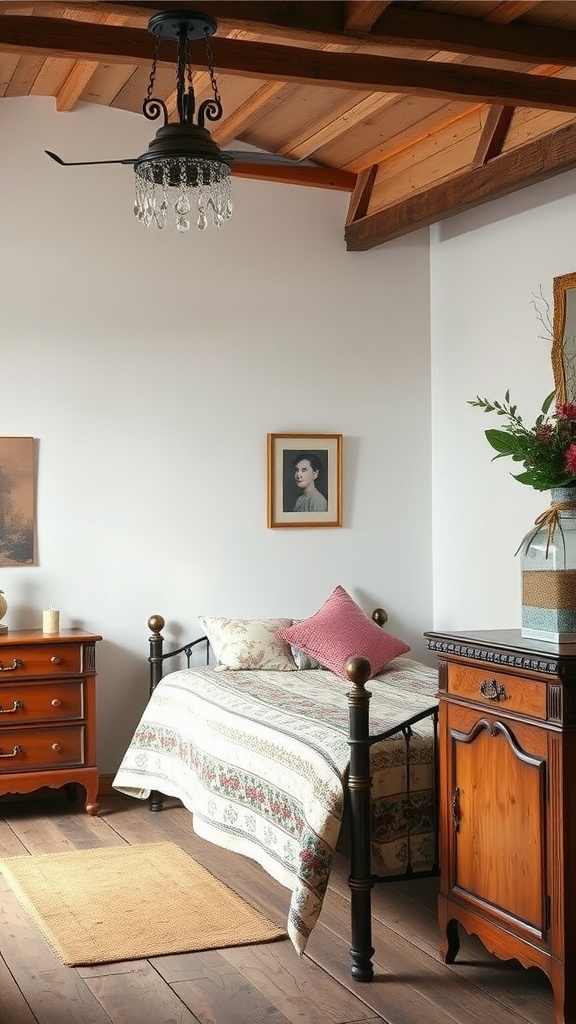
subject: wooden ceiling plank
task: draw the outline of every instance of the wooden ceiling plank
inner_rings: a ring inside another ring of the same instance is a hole
[[[367,97],[333,118],[326,124],[314,131],[308,130],[286,141],[280,150],[283,155],[290,156],[296,159],[304,159],[310,156],[339,137],[343,131],[347,131],[365,119],[379,114],[386,108],[399,101],[399,97],[394,94],[375,94]]]
[[[549,63],[558,65],[575,66],[576,54],[572,32],[539,25],[495,23],[497,18],[475,18],[458,15],[392,7],[388,7],[375,24],[369,35],[370,41],[388,45],[413,46],[421,48],[430,48],[491,58],[533,63]]]
[[[346,247],[350,251],[364,251],[448,217],[465,211],[576,167],[576,125],[571,124],[544,137],[497,157],[488,164],[463,173],[448,181],[435,186],[383,210],[356,221],[345,228]]]
[[[344,4],[344,31],[352,33],[369,33],[372,27],[382,13],[389,5],[392,0],[355,0],[347,0]]]
[[[357,178],[356,185],[350,201],[348,212],[346,220],[346,224],[352,223],[356,220],[366,216],[368,209],[378,169],[377,165],[373,165],[372,167],[362,172]]]
[[[480,167],[502,152],[508,129],[514,113],[514,107],[492,106],[488,112],[475,155],[472,162],[472,168]]]
[[[227,145],[235,139],[240,139],[243,133],[247,131],[260,119],[273,109],[291,87],[285,83],[271,82],[259,87],[248,100],[243,103],[221,123],[211,130],[212,139],[219,145]]]
[[[248,153],[246,161],[234,160],[232,171],[232,176],[297,185],[302,185],[327,189],[352,192],[356,183],[356,176],[348,172],[327,168],[304,166],[279,166],[250,163]]]
[[[43,58],[39,57],[23,56],[19,61],[6,90],[5,95],[7,98],[13,96],[24,96],[28,95],[43,65]]]
[[[17,54],[13,56],[8,56],[0,57],[0,97],[3,97],[6,93],[13,75],[18,65],[20,59]]]
[[[425,143],[445,133],[449,129],[454,129],[476,115],[480,116],[480,112],[484,109],[483,105],[474,105],[463,110],[444,116],[439,119],[437,114],[428,119],[424,119],[413,126],[410,130],[403,132],[400,138],[389,140],[388,147],[384,154],[379,146],[372,151],[372,161],[369,154],[363,154],[345,168],[355,173],[360,173],[369,165],[375,162],[382,166],[395,159],[403,153],[407,153],[415,158],[419,148]]]
[[[445,98],[457,96],[463,100],[576,111],[576,94],[572,82],[559,78],[551,78],[487,68],[391,58],[354,53],[337,53],[215,38],[212,43],[215,67],[226,72],[311,85],[326,85],[365,91],[388,92]],[[121,63],[132,62],[139,65],[150,65],[150,34],[146,31],[110,26],[90,25],[46,18],[0,16],[0,51]],[[174,66],[175,46],[167,40],[160,47],[159,66]],[[206,68],[206,54],[198,48],[193,55],[196,68]]]
[[[508,24],[525,14],[533,10],[541,0],[504,0],[495,9],[484,16],[484,20],[499,24]]]

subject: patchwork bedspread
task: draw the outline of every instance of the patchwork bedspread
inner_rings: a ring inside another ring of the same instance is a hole
[[[195,833],[223,847],[251,857],[292,893],[288,918],[288,933],[297,951],[302,954],[321,909],[344,813],[346,775],[349,763],[347,691],[352,687],[328,671],[215,671],[207,667],[178,670],[165,676],[151,697],[112,784],[120,791],[144,800],[153,789],[178,798],[192,813]],[[380,874],[402,873],[409,862],[414,870],[430,868],[433,858],[434,778],[432,722],[428,718],[414,726],[410,746],[410,801],[406,798],[407,772],[404,740],[401,735],[375,743],[371,748],[373,871]],[[371,735],[389,730],[436,703],[437,671],[403,656],[396,659],[369,683]]]

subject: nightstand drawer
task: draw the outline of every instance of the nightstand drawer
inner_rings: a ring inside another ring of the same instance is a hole
[[[504,673],[494,672],[490,666],[478,669],[453,663],[448,666],[448,693],[488,707],[493,710],[498,709],[508,712],[514,712],[544,720],[546,719],[546,687],[544,683]]]
[[[8,729],[0,731],[0,772],[17,772],[80,765],[84,764],[84,725],[76,726],[53,726],[48,728]]]
[[[47,723],[54,721],[80,719],[84,718],[84,692],[82,680],[64,681],[57,679],[41,683],[14,682],[4,683],[0,678],[0,735],[4,728],[41,721]]]
[[[58,675],[72,673],[77,673],[81,671],[81,645],[66,643],[66,644],[51,643],[46,645],[11,645],[3,644],[0,650],[0,683],[5,680],[35,676]]]

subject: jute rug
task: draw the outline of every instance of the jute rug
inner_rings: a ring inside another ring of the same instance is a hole
[[[75,966],[266,942],[285,936],[285,932],[271,923],[173,843],[161,842],[140,845],[69,851],[53,854],[10,857],[0,860],[0,870],[55,952],[67,966]]]

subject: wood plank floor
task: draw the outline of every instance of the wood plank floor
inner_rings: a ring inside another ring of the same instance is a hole
[[[358,984],[351,979],[349,959],[347,876],[345,860],[337,858],[322,913],[303,957],[298,957],[288,939],[269,944],[111,964],[79,969],[64,967],[48,947],[0,874],[0,1024],[231,1024],[487,1024],[553,1024],[552,991],[543,973],[494,959],[475,939],[463,935],[457,964],[445,966],[438,956],[439,937],[435,914],[437,878],[379,885],[374,892],[375,980]],[[0,856],[166,840],[173,841],[279,925],[285,926],[289,894],[250,860],[214,847],[193,834],[190,815],[177,801],[167,800],[163,812],[150,813],[146,804],[118,794],[103,798],[99,817],[85,815],[81,802],[71,804],[58,792],[49,798],[0,799]]]

